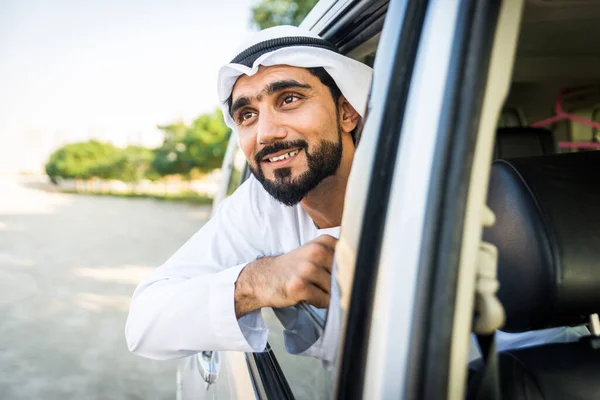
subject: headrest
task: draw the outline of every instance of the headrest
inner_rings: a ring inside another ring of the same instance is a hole
[[[498,128],[496,136],[496,142],[494,152],[494,159],[523,157],[556,154],[556,142],[551,131],[543,128],[519,127],[512,127],[510,128]]]
[[[496,161],[492,166],[488,197],[488,204],[496,216],[495,226],[484,230],[484,239],[498,247],[498,273],[500,284],[498,295],[506,310],[507,318],[503,330],[515,332],[582,323],[590,314],[600,311],[600,152],[595,151]]]

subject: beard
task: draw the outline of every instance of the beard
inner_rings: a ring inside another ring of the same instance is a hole
[[[255,156],[256,167],[250,166],[251,172],[269,194],[278,201],[287,206],[293,206],[300,202],[307,194],[315,188],[326,178],[335,174],[341,163],[343,147],[340,127],[338,127],[338,143],[328,140],[321,140],[318,146],[309,153],[307,141],[301,140],[277,142],[262,149]],[[291,177],[291,168],[285,167],[274,170],[274,179],[267,179],[262,170],[262,160],[266,155],[285,150],[299,149],[304,150],[308,164],[308,169],[296,178]]]

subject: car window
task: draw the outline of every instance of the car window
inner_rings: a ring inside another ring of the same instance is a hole
[[[268,341],[280,367],[295,398],[298,399],[328,399],[333,397],[333,370],[323,367],[321,360],[310,355],[302,355],[290,354],[290,352],[286,347],[286,341],[284,337],[282,322],[271,308],[266,308],[261,312],[269,329],[269,334]]]

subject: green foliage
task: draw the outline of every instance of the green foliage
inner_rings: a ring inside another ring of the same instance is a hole
[[[208,114],[202,115],[192,122],[191,126],[186,132],[182,140],[185,147],[184,155],[187,165],[205,172],[208,172],[221,166],[230,136],[231,130],[225,125],[221,110],[217,110],[212,114]]]
[[[188,178],[193,169],[208,172],[221,166],[231,131],[225,124],[221,110],[217,110],[213,113],[201,115],[188,126],[182,123],[173,124],[166,126],[159,126],[165,133],[165,138],[162,146],[157,150],[152,165],[157,172],[162,175],[180,174]]]
[[[133,183],[138,182],[152,174],[152,162],[154,158],[154,151],[145,147],[137,146],[129,146],[120,152],[119,156],[109,167],[112,172],[110,176],[114,179],[119,179],[125,182]]]
[[[55,151],[46,165],[46,172],[54,182],[59,177],[65,179],[89,179],[93,177],[104,179],[116,179],[128,182],[137,182],[147,176],[152,174],[151,164],[155,153],[150,149],[138,146],[130,146],[125,149],[121,149],[107,143],[92,140],[87,142],[69,144]]]
[[[163,145],[156,150],[154,158],[152,162],[152,168],[161,176],[176,174],[186,174],[189,170],[182,160],[179,154],[183,149],[180,143],[188,127],[184,122],[179,121],[168,125],[160,126],[159,124],[158,128],[163,131],[164,135]]]
[[[69,144],[53,152],[46,166],[46,171],[52,181],[56,182],[57,178],[70,179],[89,179],[95,177],[107,180],[114,179],[134,184],[143,179],[158,180],[162,176],[179,174],[188,179],[193,172],[209,172],[221,166],[231,132],[224,122],[223,115],[219,109],[212,113],[201,115],[189,125],[179,122],[159,127],[165,134],[163,143],[158,149],[154,150],[139,146],[130,146],[122,150],[110,144],[92,140],[88,142]]]
[[[166,142],[176,142],[182,138],[185,134],[188,128],[186,124],[182,121],[178,121],[167,125],[162,126],[160,125],[157,127],[165,133],[164,140]]]
[[[258,4],[251,9],[252,17],[252,23],[260,29],[264,29],[280,25],[291,25],[298,26],[317,2],[317,0],[261,0]]]
[[[89,170],[88,177],[94,177],[107,180],[114,179],[119,179],[120,172],[117,168],[117,163],[122,156],[122,149],[117,148],[114,152],[107,157],[99,161],[95,164],[90,166]]]
[[[119,151],[119,149],[112,145],[107,143],[103,143],[95,140],[90,140],[92,141],[69,144],[59,149],[52,153],[48,162],[45,167],[47,174],[53,179],[59,177],[67,179],[88,179],[94,176],[94,169],[98,166],[109,162],[114,159]]]

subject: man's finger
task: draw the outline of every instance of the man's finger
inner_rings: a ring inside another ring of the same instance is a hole
[[[314,285],[308,285],[307,290],[307,298],[304,300],[308,303],[318,308],[327,308],[329,304],[330,295],[318,287]]]
[[[335,251],[335,247],[337,243],[338,239],[334,238],[333,236],[327,235],[321,235],[319,236],[313,240],[313,242],[322,246],[332,253]]]
[[[321,263],[320,262],[319,267],[323,268],[329,275],[330,277],[332,272],[333,266],[333,257],[330,259],[326,261],[328,262]]]
[[[312,275],[308,277],[308,278],[312,284],[318,287],[326,293],[330,293],[331,283],[331,277],[330,270],[328,270],[324,267],[320,266],[321,268],[318,273]]]

